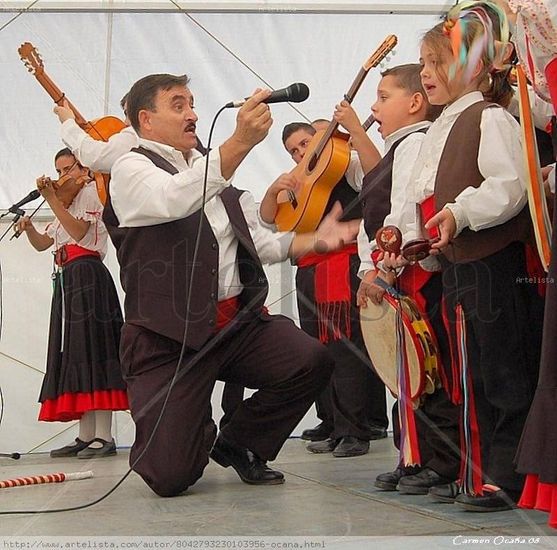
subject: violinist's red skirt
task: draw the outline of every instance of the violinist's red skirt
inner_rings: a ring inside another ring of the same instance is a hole
[[[86,412],[93,410],[124,410],[129,409],[125,383],[122,377],[119,360],[120,333],[123,320],[116,289],[110,274],[97,255],[80,255],[64,264],[54,281],[46,371],[39,398],[42,405],[38,420],[49,421],[66,421],[77,420]]]

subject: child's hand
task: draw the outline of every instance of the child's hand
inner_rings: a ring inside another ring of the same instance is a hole
[[[392,272],[405,266],[410,263],[401,255],[397,255],[394,253],[384,252],[383,256],[382,261],[384,267]],[[392,282],[388,284],[393,284]]]
[[[357,301],[357,306],[363,308],[367,308],[367,303],[368,299],[372,299],[375,304],[374,295],[377,289],[382,290],[381,288],[374,284],[374,282],[377,276],[377,271],[373,269],[367,272],[366,272],[360,283],[357,293],[356,297]],[[382,298],[382,294],[379,298],[379,302]]]
[[[267,194],[271,197],[277,197],[281,191],[296,191],[299,185],[299,181],[293,174],[284,173],[279,176],[270,186],[267,191]]]
[[[367,302],[369,298],[373,304],[380,305],[383,299],[386,290],[381,286],[375,283],[378,278],[381,279],[389,285],[393,285],[395,281],[394,273],[392,274],[388,274],[374,270],[370,270],[364,275],[357,293],[357,306],[363,308],[367,308]]]
[[[434,227],[438,227],[440,231],[440,239],[432,245],[430,254],[435,255],[439,254],[443,248],[447,247],[451,240],[453,239],[456,232],[456,222],[453,214],[448,208],[444,208],[432,217],[425,225],[426,230]]]
[[[554,165],[550,165],[541,168],[541,173],[543,181],[544,192],[547,199],[553,199],[553,193],[552,193],[549,181],[549,176],[553,170],[553,169],[557,169]]]
[[[351,134],[362,129],[361,123],[355,111],[347,101],[343,100],[340,104],[336,105],[333,117],[336,122],[337,122]]]

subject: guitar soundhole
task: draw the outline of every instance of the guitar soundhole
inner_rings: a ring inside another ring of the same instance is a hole
[[[295,209],[298,207],[298,203],[295,195],[293,191],[289,190],[287,191],[288,199],[289,201],[294,209]]]
[[[315,168],[317,164],[318,160],[317,156],[313,155],[308,164],[308,172],[312,172]]]

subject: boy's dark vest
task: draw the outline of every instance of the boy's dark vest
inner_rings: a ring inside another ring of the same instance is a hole
[[[413,132],[398,140],[393,144],[387,153],[375,167],[365,175],[359,196],[364,222],[364,228],[369,239],[375,239],[375,234],[378,229],[382,227],[386,216],[390,213],[391,207],[392,173],[395,153],[397,148]],[[427,131],[427,127],[416,131],[425,134]]]
[[[193,282],[189,310],[186,314],[187,295],[193,263],[194,249],[201,213],[201,209],[185,218],[153,226],[121,228],[111,203],[110,189],[103,216],[108,231],[117,251],[122,285],[125,292],[125,311],[126,323],[138,325],[179,342],[183,341],[186,317],[189,323],[185,345],[198,351],[214,332],[218,296],[219,246],[207,219],[203,214],[197,259],[193,271]],[[268,292],[268,283],[239,202],[239,197],[244,192],[229,186],[220,195],[238,241],[237,262],[240,278],[244,288],[239,298],[242,308],[260,313]],[[149,158],[157,167],[175,175],[179,171],[161,156],[147,149],[141,147],[132,150]]]
[[[480,172],[477,162],[481,135],[480,125],[483,111],[487,108],[501,108],[488,102],[482,101],[472,105],[462,112],[452,127],[443,150],[436,177],[434,192],[436,211],[441,210],[447,203],[453,203],[456,197],[465,189],[471,187],[478,188],[485,179]],[[490,228],[476,231],[466,228],[453,240],[445,255],[450,262],[461,263],[480,260],[501,250],[515,241],[530,242],[532,227],[527,205],[519,214],[503,224]]]
[[[343,176],[333,190],[325,209],[324,214],[322,219],[330,212],[335,202],[339,201],[343,209],[343,214],[340,221],[347,221],[362,218],[362,213],[358,198],[358,194],[348,183],[345,176]]]

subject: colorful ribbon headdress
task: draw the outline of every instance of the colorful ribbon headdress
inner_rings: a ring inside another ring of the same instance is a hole
[[[509,24],[507,18],[503,10],[497,5],[488,1],[467,0],[456,5],[447,13],[444,25],[444,33],[450,38],[454,61],[449,70],[449,79],[453,79],[458,69],[464,69],[464,78],[467,83],[471,80],[474,69],[482,56],[486,55],[491,66],[485,68],[489,71],[504,69],[504,61],[506,46],[510,41]],[[471,43],[465,39],[470,30],[470,25],[472,21],[480,22],[482,30],[476,34]],[[499,39],[494,32],[494,23],[490,14],[495,15],[498,22]]]

